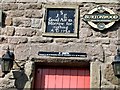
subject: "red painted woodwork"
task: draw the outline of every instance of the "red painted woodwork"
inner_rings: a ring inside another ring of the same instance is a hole
[[[42,90],[66,90],[64,89],[71,90],[85,90],[85,89],[89,90],[90,86],[90,74],[89,69],[82,69],[76,68],[78,69],[70,68],[71,69],[67,68],[41,68],[37,69],[37,70],[35,78],[35,88],[37,88],[37,90],[41,90],[42,87]]]

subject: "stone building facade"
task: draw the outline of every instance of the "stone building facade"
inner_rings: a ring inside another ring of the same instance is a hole
[[[120,89],[120,83],[119,78],[117,78],[114,74],[113,69],[111,64],[116,54],[118,46],[120,45],[118,36],[120,33],[120,21],[117,21],[113,26],[108,29],[100,31],[93,28],[84,21],[83,20],[83,15],[87,14],[89,11],[99,5],[103,6],[112,10],[117,14],[120,16],[120,1],[118,0],[83,0],[29,0],[0,0],[0,8],[3,12],[2,17],[2,26],[0,29],[0,56],[2,57],[9,45],[10,50],[14,52],[15,58],[15,62],[19,63],[19,68],[14,62],[14,65],[11,71],[3,77],[0,78],[0,89],[9,89],[13,88],[17,89],[32,88],[33,86],[34,76],[34,72],[36,64],[36,63],[45,62],[47,63],[59,61],[60,63],[73,62],[77,62],[79,63],[84,62],[89,63],[90,67],[90,87],[93,88],[111,88],[116,90]],[[45,14],[44,10],[44,6],[48,4],[52,6],[53,5],[74,5],[72,4],[79,6],[79,20],[78,18],[79,23],[78,28],[79,26],[78,35],[79,37],[75,38],[71,37],[72,38],[62,37],[44,37],[42,36],[43,30],[43,21]],[[87,53],[88,57],[87,58],[73,57],[59,57],[39,56],[38,53],[39,51],[62,52],[83,52]],[[20,66],[24,68],[24,70],[20,70]]]

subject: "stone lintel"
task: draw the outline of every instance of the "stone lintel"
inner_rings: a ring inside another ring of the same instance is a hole
[[[36,64],[43,65],[57,66],[64,66],[77,67],[81,67],[88,68],[90,64],[88,63],[90,63],[88,57],[87,59],[85,58],[74,59],[66,58],[32,58],[32,59]]]

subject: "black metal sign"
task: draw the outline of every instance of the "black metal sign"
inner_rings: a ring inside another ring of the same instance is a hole
[[[89,14],[85,14],[83,17],[84,21],[87,21],[89,25],[90,25],[94,28],[98,29],[99,30],[103,30],[108,28],[112,26],[115,22],[116,20],[117,22],[120,18],[120,16],[116,14],[110,9],[102,6],[99,6],[93,9],[89,12],[87,13]]]
[[[74,18],[75,10],[73,9],[68,9],[70,10],[66,9],[48,9],[47,12],[46,27],[47,25],[46,29],[46,32],[53,33],[74,33],[74,22],[75,16]]]
[[[37,55],[44,56],[50,56],[63,57],[87,57],[87,54],[86,53],[72,52],[45,52],[41,51],[37,53],[39,54]]]
[[[45,21],[45,27],[44,34],[42,35],[53,36],[68,36],[66,35],[70,36],[68,35],[73,36],[71,35],[76,34],[77,37],[77,31],[76,33],[78,22],[77,24],[78,14],[76,7],[67,7],[69,8],[65,7],[60,8],[56,7],[57,8],[53,7],[49,7],[46,9],[46,13],[44,21]]]

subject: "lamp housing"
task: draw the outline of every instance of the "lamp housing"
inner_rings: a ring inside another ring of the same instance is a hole
[[[8,49],[7,51],[2,57],[1,63],[2,71],[3,73],[7,73],[10,72],[11,68],[13,67],[14,55],[12,51],[11,53]]]

